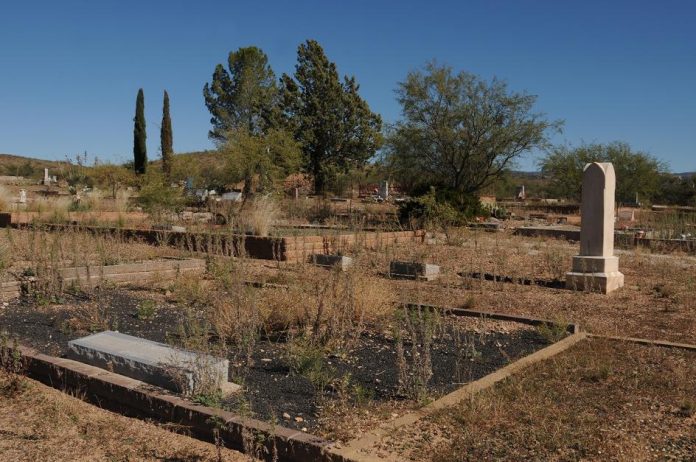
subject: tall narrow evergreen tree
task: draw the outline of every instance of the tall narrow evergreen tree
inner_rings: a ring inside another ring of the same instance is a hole
[[[298,60],[293,77],[284,73],[281,79],[280,110],[279,120],[282,127],[293,132],[297,141],[301,144],[305,159],[305,167],[314,177],[315,193],[324,193],[332,171],[347,171],[352,168],[364,166],[382,144],[381,117],[371,111],[368,104],[358,94],[359,87],[354,77],[344,77],[342,83],[335,64],[328,59],[319,43],[314,40],[309,40],[298,47]]]
[[[171,174],[173,151],[173,137],[170,114],[169,101],[169,97],[166,89],[164,92],[163,107],[163,114],[161,126],[161,143],[162,165],[162,170],[166,178],[170,180]]]
[[[142,88],[139,89],[136,101],[136,109],[134,121],[134,145],[133,149],[134,159],[134,169],[136,174],[145,174],[147,163],[146,140],[146,125],[144,113],[144,93]]]

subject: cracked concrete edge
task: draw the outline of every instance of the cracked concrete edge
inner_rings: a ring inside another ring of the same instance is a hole
[[[683,349],[692,351],[696,351],[696,344],[690,344],[666,341],[664,340],[656,340],[640,338],[616,336],[612,336],[587,333],[588,337],[592,338],[603,339],[621,342],[634,343],[649,346],[656,346],[668,348]]]
[[[341,447],[334,446],[331,451],[342,456],[346,459],[361,462],[370,462],[387,460],[369,452],[378,443],[398,429],[415,423],[419,420],[442,409],[453,406],[471,397],[477,393],[493,386],[497,383],[523,370],[532,365],[552,357],[568,349],[588,337],[585,332],[576,332],[562,340],[518,360],[480,379],[470,383],[439,399],[413,412],[396,419],[359,438],[350,441]]]

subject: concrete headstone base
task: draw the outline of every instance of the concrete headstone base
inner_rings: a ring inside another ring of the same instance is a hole
[[[566,273],[566,288],[573,290],[585,290],[607,294],[624,286],[624,274],[618,271],[612,272],[598,272],[594,273],[574,272],[570,272]]]

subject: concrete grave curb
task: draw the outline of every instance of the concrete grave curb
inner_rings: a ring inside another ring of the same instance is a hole
[[[73,394],[100,407],[121,413],[130,417],[150,418],[160,421],[172,423],[189,430],[194,437],[209,442],[215,442],[215,432],[219,429],[219,435],[228,448],[245,451],[244,438],[251,436],[255,442],[263,441],[264,451],[263,457],[267,460],[273,460],[275,449],[278,461],[298,462],[311,461],[343,462],[347,460],[343,456],[329,452],[332,443],[319,437],[307,433],[236,415],[224,410],[197,405],[140,381],[72,360],[49,356],[20,345],[19,350],[26,375],[47,385]]]

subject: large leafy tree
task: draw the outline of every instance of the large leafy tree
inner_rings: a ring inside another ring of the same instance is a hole
[[[165,89],[163,99],[163,114],[161,126],[160,140],[161,142],[162,168],[163,173],[167,179],[171,179],[173,151],[173,137],[170,113],[170,106],[168,92]]]
[[[397,98],[402,107],[403,119],[391,127],[385,152],[388,163],[399,180],[408,188],[426,190],[425,186],[432,186],[448,191],[448,197],[464,206],[472,196],[504,174],[513,161],[526,152],[546,145],[548,130],[560,128],[560,122],[549,122],[543,114],[532,112],[536,96],[509,91],[505,83],[495,79],[489,82],[467,72],[454,73],[452,68],[431,62],[422,69],[410,72],[404,81],[398,84]]]
[[[254,134],[263,133],[267,127],[269,118],[274,106],[277,91],[276,78],[268,62],[267,56],[261,49],[252,46],[240,48],[228,55],[228,70],[221,63],[216,66],[210,83],[205,84],[203,91],[206,106],[210,112],[212,128],[209,132],[210,138],[216,141],[225,142],[227,133],[231,130],[244,129]]]
[[[635,201],[637,196],[639,200],[652,200],[658,193],[661,182],[661,175],[667,170],[666,165],[646,153],[632,150],[628,144],[619,142],[604,144],[585,144],[575,148],[564,146],[557,147],[547,153],[540,161],[540,165],[543,175],[549,178],[548,193],[553,196],[580,200],[582,187],[582,174],[585,164],[592,162],[612,162],[616,174],[616,200],[625,203],[631,203]]]
[[[133,149],[134,159],[134,171],[138,174],[143,174],[146,172],[147,162],[146,137],[146,125],[144,111],[144,93],[142,87],[138,92],[136,100],[136,108],[134,120],[134,145]]]
[[[280,129],[269,129],[265,135],[256,135],[245,129],[241,128],[227,133],[227,142],[222,146],[222,150],[226,157],[228,174],[231,181],[244,181],[244,192],[246,196],[258,191],[271,189],[275,181],[281,180],[291,173],[299,171],[302,155],[299,145],[290,134]]]
[[[381,130],[381,117],[371,111],[368,104],[359,96],[359,87],[354,77],[345,77],[341,82],[334,62],[329,61],[320,44],[312,39],[298,46],[298,60],[293,78],[285,73],[281,79],[282,88],[279,103],[280,110],[276,115],[275,121],[294,133],[295,138],[301,145],[305,160],[305,168],[313,175],[315,192],[320,193],[325,191],[327,180],[332,173],[362,166],[373,156],[382,143]]]

